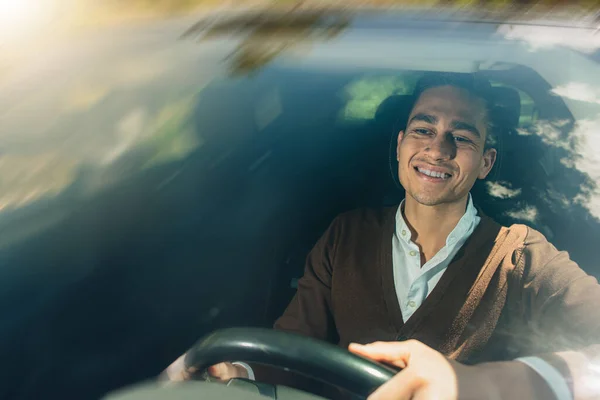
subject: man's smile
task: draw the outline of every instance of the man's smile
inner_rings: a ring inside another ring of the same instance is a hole
[[[420,165],[422,166],[415,166],[413,167],[419,177],[427,181],[434,182],[442,182],[448,180],[453,175],[446,170],[442,168],[430,166]]]

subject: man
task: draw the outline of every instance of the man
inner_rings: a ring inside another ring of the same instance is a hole
[[[521,225],[502,227],[475,208],[469,192],[477,179],[484,179],[493,167],[497,151],[489,145],[493,129],[493,117],[489,83],[472,74],[430,74],[421,79],[415,90],[415,102],[404,131],[399,132],[397,143],[398,173],[407,196],[399,207],[379,210],[359,210],[338,216],[308,256],[304,277],[299,282],[298,291],[282,317],[275,324],[276,329],[299,333],[338,344],[360,354],[404,369],[372,396],[378,399],[458,399],[479,398],[502,399],[600,398],[600,287],[595,279],[587,275],[563,252],[556,250],[540,233]],[[224,379],[236,376],[247,376],[247,365],[226,363],[213,367],[210,372]],[[171,375],[177,375],[177,368],[171,367]],[[354,344],[377,342],[366,346]]]

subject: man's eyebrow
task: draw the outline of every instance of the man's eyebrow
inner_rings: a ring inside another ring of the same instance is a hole
[[[436,116],[428,114],[422,113],[418,113],[412,117],[408,123],[409,126],[413,121],[420,121],[425,122],[431,124],[436,124],[438,123],[438,119]]]
[[[465,122],[459,121],[453,121],[451,124],[451,128],[454,130],[459,130],[468,131],[478,137],[482,137],[478,129],[473,125]]]

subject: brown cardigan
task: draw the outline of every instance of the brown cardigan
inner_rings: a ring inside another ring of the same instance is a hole
[[[544,381],[526,365],[512,360],[517,357],[532,355],[541,356],[562,372],[577,399],[589,398],[580,375],[589,371],[587,359],[594,358],[600,362],[600,352],[595,344],[600,343],[600,284],[577,266],[565,252],[560,252],[540,233],[523,225],[514,225],[509,228],[502,227],[485,216],[462,249],[458,252],[439,282],[421,306],[407,321],[403,320],[394,287],[392,264],[392,236],[394,231],[396,207],[379,210],[358,210],[344,214],[335,219],[308,256],[304,275],[299,281],[297,293],[283,315],[275,324],[276,329],[303,334],[347,347],[350,342],[366,343],[379,340],[387,341],[417,339],[461,363],[478,367],[468,367],[455,362],[461,398],[503,399],[532,398],[547,399],[552,397]],[[585,350],[557,356],[554,351]]]

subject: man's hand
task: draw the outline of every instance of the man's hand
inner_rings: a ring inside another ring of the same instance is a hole
[[[234,378],[248,378],[248,372],[244,367],[227,362],[214,365],[208,368],[208,374],[222,381],[228,381]],[[174,382],[190,380],[194,378],[198,374],[198,370],[194,368],[187,368],[184,361],[185,357],[185,354],[181,356],[165,370],[166,375],[169,380]]]
[[[227,362],[223,362],[210,367],[207,372],[212,376],[222,381],[228,381],[234,378],[249,378],[248,371],[242,366],[234,364]]]
[[[454,400],[458,399],[458,389],[456,373],[445,356],[422,343],[414,340],[402,342],[376,342],[368,345],[350,344],[349,350],[359,355],[398,367],[403,369],[396,376],[376,390],[369,398],[369,400],[427,400],[431,399]]]

